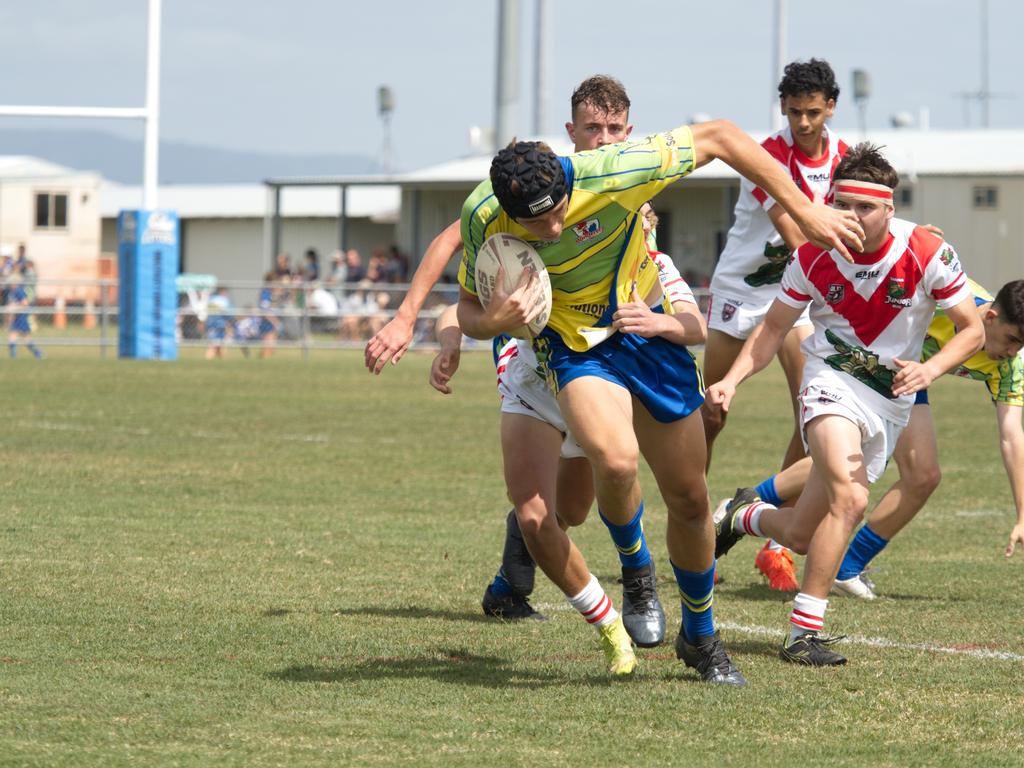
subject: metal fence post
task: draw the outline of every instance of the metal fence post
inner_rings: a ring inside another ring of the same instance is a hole
[[[108,312],[107,289],[107,280],[100,280],[100,345],[101,359],[106,359],[107,337]]]

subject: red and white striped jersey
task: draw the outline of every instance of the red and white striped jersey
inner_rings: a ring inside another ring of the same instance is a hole
[[[648,249],[648,254],[657,267],[659,275],[659,283],[664,294],[668,299],[670,304],[681,302],[697,304],[691,288],[682,277],[670,256],[662,252]]]
[[[808,243],[798,249],[796,256],[784,273],[778,299],[793,308],[809,306],[814,333],[801,344],[811,370],[815,359],[849,376],[863,386],[853,388],[874,405],[879,413],[897,422],[906,422],[915,396],[894,397],[891,392],[892,380],[899,369],[892,359],[920,360],[924,338],[936,308],[947,309],[972,296],[954,247],[911,222],[893,218],[886,243],[875,253],[855,254],[855,263],[849,263],[834,250],[828,251]]]
[[[768,305],[776,297],[778,284],[791,254],[766,213],[776,204],[775,199],[743,177],[734,213],[735,221],[728,234],[726,246],[715,269],[710,286],[713,295],[758,305]],[[824,128],[829,150],[816,161],[803,154],[795,144],[789,126],[764,141],[762,145],[783,167],[809,199],[819,198],[827,202],[833,170],[847,150],[847,144]]]

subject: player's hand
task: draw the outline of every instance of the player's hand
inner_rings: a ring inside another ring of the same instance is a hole
[[[892,391],[895,396],[915,393],[926,388],[934,381],[937,376],[928,363],[901,360],[893,357],[893,362],[900,368],[893,380]]]
[[[505,270],[500,264],[495,279],[495,286],[490,303],[484,313],[496,330],[495,335],[518,328],[528,323],[544,310],[543,296],[539,286],[540,280],[539,274],[533,268],[524,270],[512,292],[506,294],[504,290]]]
[[[1016,550],[1017,546],[1021,546],[1023,552],[1024,550],[1024,524],[1017,524],[1011,532],[1005,554],[1006,557],[1012,557]]]
[[[723,412],[727,413],[736,391],[736,386],[727,381],[723,380],[708,387],[705,392],[705,401],[711,409],[719,409]]]
[[[390,360],[392,365],[397,364],[410,346],[413,334],[414,323],[408,320],[397,316],[390,321],[368,341],[364,351],[365,364],[368,370],[375,375],[379,375]]]
[[[815,202],[810,209],[810,214],[797,222],[801,230],[810,242],[822,248],[836,249],[843,258],[853,264],[853,258],[849,249],[859,252],[863,250],[864,232],[855,215],[849,211],[843,211]]]
[[[429,382],[432,387],[443,394],[451,394],[452,390],[449,383],[459,367],[461,348],[443,349],[433,358],[429,378]]]
[[[939,237],[944,237],[944,233],[942,229],[935,225],[930,224],[921,225],[921,228],[930,233],[935,235]]]
[[[613,327],[624,333],[632,333],[648,339],[658,335],[664,330],[662,321],[666,316],[652,311],[648,305],[639,297],[635,284],[632,291],[631,300],[627,303],[621,304],[613,316]]]

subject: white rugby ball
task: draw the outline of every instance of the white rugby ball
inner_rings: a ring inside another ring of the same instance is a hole
[[[485,308],[490,304],[495,288],[499,265],[504,266],[504,293],[511,293],[518,283],[524,271],[532,267],[538,274],[539,279],[536,283],[543,309],[531,322],[509,332],[513,336],[524,339],[532,339],[539,335],[549,321],[552,304],[552,295],[550,279],[542,259],[532,246],[516,237],[501,232],[488,238],[476,255],[475,277],[478,296],[481,303]]]

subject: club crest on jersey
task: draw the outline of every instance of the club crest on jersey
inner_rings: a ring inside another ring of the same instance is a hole
[[[907,297],[907,291],[903,278],[890,277],[886,287],[886,295],[885,302],[893,306],[906,307],[912,306],[912,298]]]
[[[836,304],[842,302],[845,295],[845,286],[840,283],[830,283],[824,300],[829,304]]]
[[[580,243],[597,236],[603,233],[603,227],[598,219],[594,218],[583,222],[580,222],[572,226],[572,230],[576,237],[576,243]]]
[[[721,312],[721,317],[724,322],[730,321],[735,314],[737,306],[729,302],[723,304]]]
[[[955,273],[961,271],[961,269],[956,255],[952,248],[946,247],[939,256],[941,262]]]

